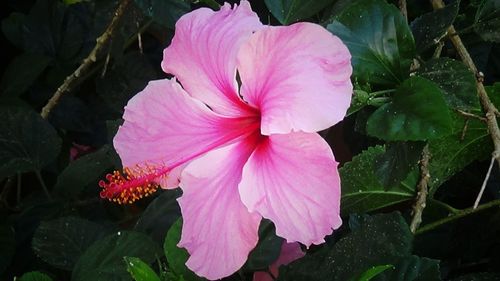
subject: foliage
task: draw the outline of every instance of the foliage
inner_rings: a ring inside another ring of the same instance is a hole
[[[500,196],[498,167],[494,167],[478,210],[471,208],[483,182],[494,147],[476,88],[477,75],[469,70],[449,40],[448,28],[453,25],[484,77],[487,92],[495,106],[500,108],[500,31],[500,0],[446,1],[447,7],[434,11],[427,1],[408,0],[408,20],[401,13],[397,0],[257,0],[250,3],[264,23],[274,25],[291,25],[299,21],[319,23],[346,44],[352,56],[354,95],[346,119],[322,135],[332,147],[340,164],[342,227],[326,238],[326,243],[307,248],[305,257],[279,268],[278,280],[500,280],[499,214]],[[224,1],[204,0],[132,0],[110,41],[95,59],[89,71],[78,78],[77,85],[64,94],[46,120],[40,116],[41,109],[69,75],[74,72],[91,51],[113,17],[121,0],[19,0],[5,2],[2,23],[2,46],[7,58],[0,84],[0,279],[25,281],[80,280],[192,281],[202,280],[185,265],[190,253],[177,246],[182,230],[182,218],[177,199],[182,195],[179,189],[161,191],[132,205],[120,205],[100,199],[98,181],[122,166],[112,144],[127,101],[152,80],[168,77],[160,68],[163,49],[170,44],[176,21],[184,14],[201,7],[217,8]],[[252,280],[254,272],[265,271],[278,260],[284,239],[277,236],[273,222],[262,220],[259,230],[259,242],[240,271],[224,280]],[[419,192],[416,187],[422,179],[420,157],[425,146],[430,152],[427,207],[423,211],[422,231],[412,234],[408,226],[413,218],[412,207]]]

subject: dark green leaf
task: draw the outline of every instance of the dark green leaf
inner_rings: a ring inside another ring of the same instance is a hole
[[[61,140],[52,126],[38,114],[25,108],[17,107],[0,106],[0,178],[20,172],[39,170],[54,160],[59,154],[61,144]]]
[[[410,255],[412,243],[412,236],[406,223],[399,213],[394,213],[390,214],[381,214],[370,217],[357,229],[353,231],[329,248],[325,247],[325,250],[314,253],[294,262],[284,267],[284,271],[280,271],[279,280],[296,281],[294,280],[324,281],[328,280],[339,281],[349,280],[358,277],[370,267],[382,264],[391,264],[400,258]]]
[[[327,26],[328,30],[342,39],[351,52],[354,78],[361,84],[395,85],[401,83],[408,75],[415,53],[415,47],[414,40],[408,25],[398,9],[382,0],[367,0],[356,2],[349,6],[338,16],[336,21]]]
[[[377,276],[372,280],[377,281],[398,281],[402,280],[415,281],[440,281],[439,261],[431,259],[426,258],[422,258],[417,256],[411,255],[413,256],[401,257],[394,259],[394,268],[386,271]]]
[[[133,257],[124,257],[125,262],[127,266],[127,269],[135,281],[160,281],[160,278],[158,276],[150,266],[142,261],[141,259]]]
[[[24,93],[33,83],[51,62],[52,58],[36,54],[24,53],[13,60],[6,69],[0,84],[3,97],[17,97]]]
[[[363,281],[368,281],[372,279],[374,277],[380,274],[390,268],[394,268],[394,266],[390,264],[386,265],[384,265],[374,266],[369,269],[366,271],[359,277],[352,280]]]
[[[439,139],[429,141],[429,150],[432,156],[432,159],[429,164],[429,170],[431,175],[431,179],[429,183],[431,193],[434,193],[438,187],[452,176],[463,169],[475,160],[482,160],[488,157],[493,149],[491,140],[486,125],[479,120],[469,119],[465,133],[462,140],[463,130],[465,123],[465,118],[454,113],[454,130],[453,134]]]
[[[26,17],[26,15],[19,13],[12,13],[6,18],[2,20],[2,30],[6,38],[13,44],[17,47],[22,48],[23,46],[22,30]]]
[[[353,158],[351,162],[346,163],[339,171],[340,173],[342,189],[341,206],[341,213],[345,215],[356,212],[368,212],[405,201],[413,199],[415,191],[415,186],[418,177],[412,174],[396,188],[390,190],[386,190],[379,180],[375,173],[374,168],[375,159],[384,154],[385,150],[383,146],[378,146],[369,148]]]
[[[72,281],[86,281],[91,280],[95,281],[122,280],[130,280],[130,276],[126,269],[126,265],[123,262],[123,257],[128,256],[135,256],[148,263],[152,262],[160,255],[161,251],[155,242],[154,242],[147,236],[141,233],[126,231],[122,231],[99,240],[90,246],[83,254],[77,262],[72,273]]]
[[[385,153],[377,157],[374,162],[374,167],[375,173],[382,184],[385,188],[397,187],[407,177],[411,170],[417,167],[417,164],[420,158],[421,152],[425,143],[421,142],[391,142],[386,145],[386,149]]]
[[[53,279],[47,275],[43,273],[36,271],[32,271],[34,272],[29,272],[24,274],[18,279],[15,280],[22,281],[52,281]]]
[[[14,232],[13,228],[9,225],[2,223],[0,226],[0,275],[8,268],[15,253],[15,239]]]
[[[447,58],[439,58],[427,62],[420,67],[417,72],[418,76],[428,79],[438,85],[443,92],[445,100],[450,107],[467,111],[480,108],[479,101],[477,94],[476,84],[476,80],[473,73],[461,62]]]
[[[308,18],[316,14],[328,5],[334,1],[332,0],[265,0],[265,4],[273,15],[281,24],[286,25],[296,22],[300,20]]]
[[[54,192],[60,196],[66,198],[70,198],[77,197],[84,188],[90,185],[98,186],[98,182],[105,172],[113,168],[113,164],[111,156],[111,148],[108,146],[103,146],[102,148],[95,152],[85,155],[70,163],[58,177],[57,182],[54,188]]]
[[[169,267],[176,275],[185,280],[189,281],[206,280],[199,277],[189,270],[185,264],[188,260],[189,256],[188,252],[183,248],[176,247],[181,238],[182,224],[182,217],[175,222],[169,230],[166,236],[164,244],[164,252],[168,262]]]
[[[246,265],[246,269],[250,271],[266,270],[273,262],[277,260],[280,254],[282,245],[284,240],[275,234],[275,228],[272,222],[268,220],[262,220],[259,227],[259,242],[255,248],[250,252]]]
[[[176,189],[172,190],[167,190],[161,191],[161,194],[151,202],[138,220],[134,229],[149,234],[155,240],[161,243],[165,237],[165,234],[177,220],[180,216],[180,209],[177,200],[181,193],[180,189]]]
[[[483,0],[476,14],[474,28],[477,34],[484,40],[498,42],[500,42],[500,0]]]
[[[454,2],[442,8],[423,15],[414,20],[411,24],[411,26],[415,40],[417,52],[421,53],[430,47],[438,43],[441,38],[446,35],[447,30],[453,23],[458,13],[460,4],[460,0],[455,0]]]
[[[351,104],[348,110],[347,115],[348,116],[355,113],[360,110],[364,107],[368,105],[369,99],[369,95],[367,92],[360,90],[354,90],[354,93],[351,102]]]
[[[418,77],[411,77],[402,83],[395,93],[391,102],[380,107],[371,115],[367,122],[367,134],[389,141],[423,140],[434,139],[445,136],[451,133],[452,121],[450,115],[450,111],[444,99],[442,92],[436,84],[424,78]]]
[[[90,245],[107,234],[105,229],[101,226],[95,223],[76,217],[64,217],[55,220],[42,222],[36,231],[32,242],[32,246],[34,251],[42,260],[55,267],[66,270],[72,270],[78,259]]]
[[[135,2],[145,15],[149,16],[156,22],[165,26],[166,27],[173,28],[176,22],[179,18],[190,10],[190,1],[184,0],[135,0]]]

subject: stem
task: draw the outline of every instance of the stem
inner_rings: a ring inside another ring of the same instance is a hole
[[[369,93],[369,96],[372,97],[377,97],[382,96],[388,93],[391,93],[396,91],[396,89],[387,89],[389,90],[385,90],[377,91]]]
[[[112,37],[114,32],[116,29],[120,20],[125,13],[127,7],[132,0],[122,0],[115,13],[110,23],[107,28],[102,35],[97,38],[97,42],[94,48],[88,56],[84,59],[82,63],[72,74],[67,77],[63,83],[57,90],[47,103],[42,109],[41,114],[42,118],[46,119],[50,113],[52,109],[56,106],[59,100],[65,92],[70,91],[78,81],[80,77],[84,75],[87,72],[91,65],[97,61],[97,57],[101,51],[107,44]]]
[[[18,172],[17,175],[17,183],[16,200],[17,204],[19,204],[21,200],[21,188],[22,180],[21,173]]]
[[[486,175],[482,185],[479,193],[474,204],[473,209],[476,209],[478,206],[482,197],[484,191],[487,185],[488,181],[490,177],[491,172],[495,162],[495,158],[491,158],[490,164]]]
[[[406,22],[408,22],[408,20],[407,5],[406,0],[399,0],[399,7],[403,16],[404,17]]]
[[[43,179],[39,170],[38,169],[35,173],[39,181],[46,196],[49,200],[52,200],[52,198],[46,185]]]
[[[500,207],[500,199],[498,199],[479,206],[477,208],[473,208],[473,207],[458,211],[457,213],[453,215],[434,222],[429,224],[425,225],[416,231],[415,234],[418,235],[429,231],[444,224],[454,221],[466,216],[480,212],[493,207]]]
[[[476,82],[477,94],[478,94],[485,113],[488,129],[494,145],[494,150],[492,153],[492,157],[496,159],[500,168],[500,129],[499,129],[496,117],[498,110],[490,100],[483,84],[484,75],[480,72],[479,72],[470,55],[457,33],[453,25],[448,28],[448,34],[454,34],[454,36],[448,36],[462,60],[476,76]],[[431,0],[434,9],[439,9],[444,7],[445,5],[442,0]]]
[[[417,187],[417,195],[415,204],[413,207],[413,215],[410,227],[411,232],[415,233],[422,221],[422,213],[426,206],[426,202],[428,194],[428,185],[430,178],[429,168],[428,167],[430,158],[430,154],[428,144],[423,149],[421,158],[420,163],[420,180]]]

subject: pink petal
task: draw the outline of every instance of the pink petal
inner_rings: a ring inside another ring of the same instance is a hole
[[[145,89],[130,100],[125,108],[125,112],[123,116],[124,122],[114,139],[114,145],[122,161],[124,167],[132,167],[136,165],[162,167],[171,169],[169,178],[160,182],[164,187],[177,187],[180,173],[185,163],[210,150],[225,144],[245,134],[248,128],[242,128],[242,124],[247,124],[243,118],[224,118],[215,114],[199,101],[189,96],[175,80],[164,79],[150,82]]]
[[[170,46],[164,50],[164,59],[162,63],[163,70],[176,76],[189,94],[205,103],[218,113],[232,115],[241,115],[241,112],[250,108],[239,99],[237,92],[236,71],[236,60],[237,52],[242,43],[246,41],[253,32],[262,26],[257,16],[251,9],[249,2],[241,1],[240,5],[232,9],[230,5],[226,3],[219,11],[213,11],[207,8],[201,8],[187,14],[180,18],[176,25],[175,35]]]
[[[308,23],[298,23],[290,26],[272,27],[267,27],[256,32],[241,48],[238,55],[238,69],[242,83],[241,94],[246,101],[261,110],[262,118],[261,132],[265,135],[295,131],[314,132],[325,129],[342,120],[350,104],[352,92],[352,85],[350,81],[352,70],[349,51],[339,38],[333,35],[319,25]]]
[[[199,275],[213,280],[229,276],[238,270],[246,262],[249,252],[256,246],[258,239],[258,229],[261,218],[258,214],[250,214],[240,199],[237,186],[241,178],[243,166],[255,145],[253,141],[246,140],[210,152],[189,164],[182,174],[181,187],[183,191],[182,197],[178,200],[181,207],[183,222],[182,236],[178,246],[184,247],[189,251],[190,257],[186,264],[189,268]]]
[[[269,271],[276,279],[278,276],[280,266],[288,264],[298,259],[303,257],[305,254],[300,247],[299,243],[289,243],[283,242],[280,255],[278,259],[269,267]],[[253,277],[253,281],[273,281],[273,279],[268,272],[255,272]]]
[[[261,142],[245,165],[239,189],[242,200],[251,212],[256,212],[273,221],[276,227],[276,233],[290,242],[299,242],[308,246],[312,244],[319,244],[324,242],[324,237],[341,225],[341,219],[339,215],[340,195],[340,180],[337,169],[337,163],[329,146],[317,133],[291,133],[282,135],[271,135]]]

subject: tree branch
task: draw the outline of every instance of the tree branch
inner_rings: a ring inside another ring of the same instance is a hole
[[[494,151],[492,152],[492,156],[498,163],[500,168],[500,130],[497,122],[496,115],[499,111],[493,104],[489,98],[483,84],[484,75],[480,72],[479,72],[470,55],[453,26],[448,29],[448,35],[453,34],[449,38],[457,51],[462,60],[476,76],[476,82],[477,94],[478,94],[485,113],[487,126],[494,145]],[[442,9],[445,5],[442,0],[431,0],[431,3],[434,9]]]
[[[57,90],[42,109],[41,114],[42,118],[46,119],[52,110],[56,105],[63,94],[71,90],[77,82],[79,78],[85,74],[93,63],[96,62],[98,55],[107,44],[112,37],[117,27],[120,20],[123,16],[131,0],[122,0],[115,13],[110,23],[102,35],[97,38],[95,47],[83,61],[81,65],[70,75],[65,80],[61,86]]]
[[[426,206],[426,202],[428,194],[428,185],[430,178],[429,168],[428,167],[430,158],[430,154],[428,144],[423,149],[421,158],[420,163],[420,180],[417,186],[417,194],[416,201],[413,207],[412,220],[410,226],[411,233],[415,233],[422,221],[422,215],[423,211]]]

